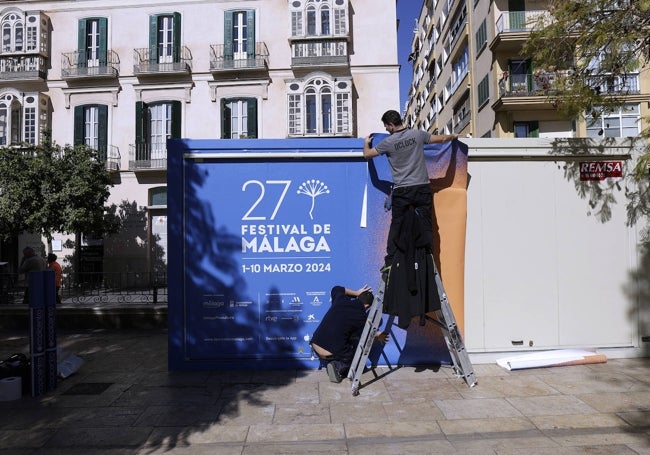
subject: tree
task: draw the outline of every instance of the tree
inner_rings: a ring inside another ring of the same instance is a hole
[[[57,232],[72,234],[83,232],[105,233],[116,231],[119,227],[109,215],[109,208],[104,206],[110,194],[111,179],[97,151],[83,145],[62,147],[50,141],[48,135],[40,146],[7,147],[0,148],[0,236],[8,238],[27,232],[39,234],[46,237],[50,251],[53,234]]]
[[[536,68],[552,70],[555,76],[547,93],[549,100],[557,109],[560,114],[572,119],[586,118],[590,121],[595,121],[605,114],[617,111],[630,102],[630,96],[638,93],[638,74],[648,70],[647,66],[650,61],[650,0],[550,0],[548,8],[549,14],[540,16],[533,25],[533,29],[522,50],[523,54],[531,57]],[[627,199],[628,224],[633,224],[642,218],[648,219],[650,212],[650,192],[647,181],[650,162],[650,132],[649,119],[642,120],[641,136],[629,139],[641,152],[631,177],[625,181],[624,192]],[[610,213],[608,206],[613,200],[613,193],[622,187],[617,182],[603,189],[596,181],[581,185],[580,191],[588,196],[590,205],[605,221]],[[576,142],[566,141],[557,147],[571,153],[575,152]],[[567,167],[568,178],[574,177],[575,169]],[[646,226],[644,238],[648,240],[650,232]]]

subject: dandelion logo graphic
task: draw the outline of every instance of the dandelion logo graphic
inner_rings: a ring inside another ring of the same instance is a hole
[[[325,183],[315,179],[310,179],[312,180],[307,180],[300,185],[297,191],[297,194],[304,194],[311,197],[312,201],[311,206],[309,213],[311,219],[313,220],[313,212],[315,204],[315,198],[320,195],[325,194],[329,194],[330,190]]]

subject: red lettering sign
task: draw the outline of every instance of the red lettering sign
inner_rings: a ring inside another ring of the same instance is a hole
[[[589,181],[604,180],[605,178],[616,177],[623,177],[623,161],[594,161],[590,162],[580,162],[580,181]]]

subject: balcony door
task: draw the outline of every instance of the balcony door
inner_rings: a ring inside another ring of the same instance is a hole
[[[180,48],[181,38],[181,17],[179,13],[156,15],[150,16],[149,31],[149,46],[150,62],[161,64],[179,63],[181,56]]]
[[[108,107],[105,105],[83,105],[75,107],[74,114],[74,141],[75,145],[84,144],[98,151],[103,160],[107,159]]]
[[[255,14],[254,10],[241,10],[239,11],[226,11],[224,14],[224,56],[227,61],[238,61],[255,58]]]
[[[80,20],[78,24],[78,63],[79,67],[83,67],[92,68],[106,65],[107,61],[107,18],[89,18]]]

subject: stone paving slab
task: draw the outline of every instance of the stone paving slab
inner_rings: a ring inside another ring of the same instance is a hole
[[[419,367],[381,368],[364,373],[359,397],[352,396],[348,379],[338,384],[329,382],[325,370],[167,372],[167,333],[163,330],[93,330],[58,333],[59,345],[84,359],[81,369],[44,396],[0,403],[0,455],[133,455],[172,454],[208,455],[339,454],[343,455],[426,454],[501,455],[650,454],[650,359],[611,359],[604,364],[508,371],[494,364],[474,365],[478,384],[470,389],[449,367]],[[5,358],[15,352],[29,352],[26,333],[0,333],[0,358]]]

